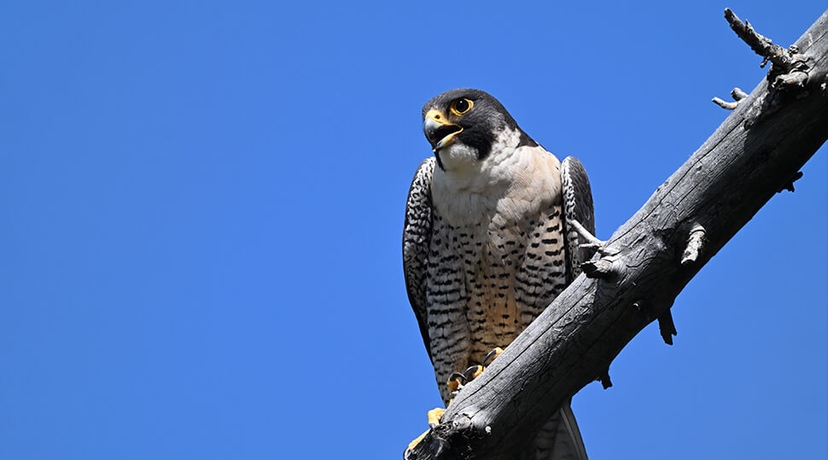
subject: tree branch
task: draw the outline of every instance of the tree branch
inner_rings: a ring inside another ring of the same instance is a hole
[[[765,63],[769,60],[775,65],[785,67],[789,67],[791,63],[791,57],[787,50],[778,45],[773,44],[771,40],[757,33],[748,21],[743,22],[727,7],[724,12],[724,16],[736,34],[744,41],[748,44],[755,53],[765,58],[761,66],[764,67]]]
[[[609,386],[609,365],[626,344],[648,324],[659,317],[663,333],[676,333],[669,312],[675,298],[695,274],[780,190],[791,189],[800,169],[828,137],[828,11],[817,20],[796,43],[796,61],[785,73],[780,70],[769,80],[762,81],[713,134],[653,195],[642,208],[607,241],[599,258],[592,261],[598,277],[580,276],[529,326],[480,377],[466,385],[435,428],[415,448],[409,458],[426,459],[506,459],[528,441],[565,400],[592,381],[599,380]],[[780,83],[796,80],[796,85]]]

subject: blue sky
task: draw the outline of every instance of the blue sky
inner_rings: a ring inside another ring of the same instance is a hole
[[[498,97],[530,135],[560,156],[577,155],[590,172],[596,204],[598,236],[606,239],[729,115],[709,101],[737,86],[750,90],[765,76],[758,59],[729,29],[721,13],[728,6],[780,45],[790,45],[828,7],[824,0],[792,2],[597,2],[561,5],[545,2],[370,3],[348,2],[17,2],[0,10],[0,459],[183,459],[398,458],[407,442],[425,428],[425,411],[440,404],[429,363],[403,287],[400,242],[405,196],[417,164],[431,154],[421,132],[420,106],[433,95],[458,86],[478,87]],[[806,166],[794,193],[778,194],[687,286],[672,309],[679,332],[675,346],[664,346],[653,324],[633,340],[610,367],[614,386],[606,391],[593,382],[572,402],[592,459],[825,458],[828,452],[828,166],[824,147]]]

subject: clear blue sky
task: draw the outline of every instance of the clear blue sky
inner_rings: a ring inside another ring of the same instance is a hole
[[[260,459],[329,458],[394,459],[425,426],[425,411],[440,403],[429,363],[404,291],[400,239],[406,189],[418,163],[431,154],[421,132],[420,107],[433,95],[461,85],[485,89],[500,99],[529,134],[560,156],[575,155],[585,163],[593,183],[599,237],[607,238],[729,115],[709,101],[736,86],[751,90],[765,74],[757,58],[729,29],[721,14],[726,5],[779,44],[790,45],[827,7],[825,0],[780,3],[743,1],[634,4],[604,1],[554,7],[553,2],[414,2],[409,6],[360,2],[14,2],[0,10],[0,459]],[[824,147],[807,165],[794,193],[778,194],[696,277],[675,302],[676,345],[664,346],[654,325],[644,330],[611,365],[612,389],[591,383],[573,402],[591,459],[820,458],[828,457],[828,151]]]

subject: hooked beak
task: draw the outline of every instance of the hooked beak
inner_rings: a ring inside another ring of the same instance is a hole
[[[453,142],[456,135],[462,132],[463,128],[456,124],[448,122],[445,115],[437,109],[432,109],[427,112],[424,120],[423,127],[424,133],[434,152],[437,153],[439,150]]]

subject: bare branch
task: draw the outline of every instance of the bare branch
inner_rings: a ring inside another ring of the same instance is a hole
[[[793,45],[787,49],[775,44],[769,39],[757,33],[747,21],[743,22],[729,9],[725,9],[724,15],[731,27],[741,39],[750,46],[753,51],[764,58],[759,67],[763,67],[769,61],[773,64],[767,77],[773,87],[778,89],[794,86],[804,86],[809,78],[810,70],[810,65],[807,57],[803,56],[798,45]]]
[[[587,243],[580,245],[583,247],[587,247],[599,250],[605,246],[605,242],[600,240],[589,232],[588,230],[584,228],[578,220],[573,219],[568,221],[568,222],[576,231],[580,237],[584,239]]]
[[[603,246],[619,250],[594,262],[596,273],[610,276],[579,277],[476,379],[465,386],[443,416],[442,423],[436,427],[413,449],[410,459],[509,459],[566,400],[591,381],[600,380],[605,387],[610,386],[608,367],[625,345],[648,324],[658,318],[662,337],[671,341],[676,329],[669,312],[674,299],[699,270],[779,191],[791,185],[799,170],[828,138],[828,84],[828,11],[821,16],[797,42],[799,61],[814,63],[801,87],[786,87],[787,96],[768,102],[775,80],[763,80],[714,133]]]
[[[791,180],[782,187],[778,192],[787,191],[791,192],[791,193],[795,192],[794,182],[798,180],[803,177],[803,173],[799,170],[791,179]]]
[[[729,110],[735,110],[738,106],[738,101],[730,102],[725,101],[722,99],[717,97],[713,97],[712,101],[724,109]]]
[[[668,309],[665,313],[657,318],[658,322],[660,335],[665,343],[668,345],[673,345],[673,341],[672,337],[677,335],[677,331],[671,311]]]
[[[746,93],[741,89],[737,87],[735,87],[735,88],[731,90],[731,95],[734,99],[736,102],[740,101],[748,97],[748,94]]]
[[[787,50],[778,45],[773,44],[771,40],[757,33],[747,21],[743,22],[727,7],[724,12],[724,16],[734,31],[755,53],[776,65],[784,67],[790,67],[791,60]],[[762,68],[766,61],[763,61]]]

